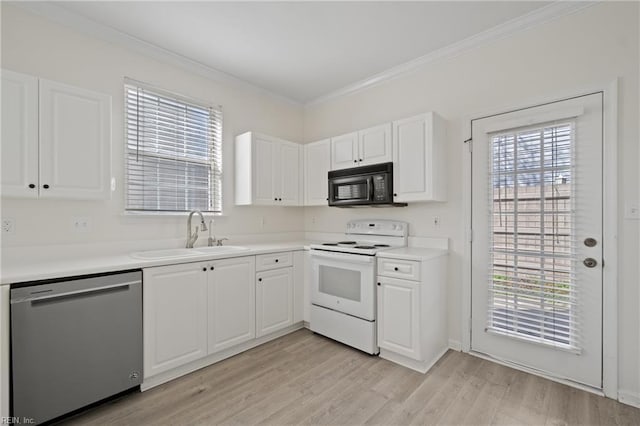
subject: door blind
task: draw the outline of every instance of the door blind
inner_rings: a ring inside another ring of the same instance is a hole
[[[578,305],[579,289],[576,284],[574,269],[574,190],[574,123],[565,122],[499,133],[491,135],[490,200],[490,245],[489,302],[487,331],[576,351],[580,348],[580,326]]]
[[[125,113],[127,146],[125,151],[126,159],[126,210],[152,212],[182,212],[196,209],[206,212],[222,212],[222,159],[221,152],[222,130],[222,110],[128,81],[125,85]]]

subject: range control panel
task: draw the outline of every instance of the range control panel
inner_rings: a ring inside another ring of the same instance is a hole
[[[373,235],[406,237],[408,234],[408,223],[399,221],[383,220],[353,220],[348,222],[347,227],[346,234]]]

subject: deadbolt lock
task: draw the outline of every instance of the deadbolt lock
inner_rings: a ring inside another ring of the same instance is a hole
[[[595,238],[586,238],[584,241],[585,246],[589,247],[593,247],[597,245],[597,240],[593,239]]]
[[[595,259],[591,258],[585,258],[583,262],[584,265],[589,268],[594,268],[596,265],[597,267],[597,262]]]

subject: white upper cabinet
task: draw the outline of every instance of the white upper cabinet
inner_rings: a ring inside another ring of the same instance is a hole
[[[272,137],[251,132],[247,132],[236,137],[235,146],[235,205],[265,205],[296,206],[301,204],[302,195],[301,174],[301,150],[298,144]]]
[[[335,170],[365,165],[388,162],[392,161],[392,137],[390,124],[384,124],[355,132],[332,138],[331,139],[331,170]]]
[[[304,206],[328,205],[328,173],[331,166],[330,143],[329,139],[319,141],[307,144],[303,146],[304,154]]]
[[[2,196],[37,198],[38,194],[38,78],[4,70],[2,76],[1,145],[1,159]]]
[[[392,161],[392,136],[390,123],[378,126],[372,127],[358,132],[358,149],[359,147],[358,162],[359,165],[367,165],[388,162]]]
[[[110,96],[51,81],[40,79],[40,196],[50,198],[107,199],[110,195],[110,181],[111,175],[110,162],[111,102]]]
[[[331,170],[336,170],[358,166],[358,136],[357,132],[351,133],[331,138]]]
[[[77,199],[90,200],[110,198],[111,104],[110,96],[63,84],[7,71],[2,72],[2,184],[3,196]]]
[[[436,114],[431,112],[393,122],[394,202],[433,201],[446,201],[446,135],[445,122]]]

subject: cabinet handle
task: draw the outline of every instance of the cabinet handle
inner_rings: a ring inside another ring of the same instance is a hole
[[[45,189],[49,189],[49,185],[48,184],[44,184],[43,187]]]
[[[394,193],[393,196],[396,197],[397,197],[397,193]]]
[[[262,280],[262,278],[258,278],[258,281],[261,282]]]
[[[394,267],[394,271],[398,271],[400,269],[398,267]]]
[[[211,265],[210,270],[212,270],[213,272],[214,268],[213,265],[212,267]]]
[[[357,163],[358,162],[355,158],[354,161],[354,163]]]
[[[281,197],[280,199],[279,197],[278,201],[282,201]]]
[[[277,196],[275,199],[274,197],[274,201],[278,201],[278,200]]]
[[[208,270],[206,269],[208,268],[204,267],[201,269],[205,272]]]
[[[278,263],[279,261],[279,259],[275,259],[275,263]]]
[[[359,158],[359,162],[362,162],[364,160],[360,159]]]
[[[29,184],[28,187],[32,189],[35,188],[35,184]]]
[[[379,282],[376,284],[379,286],[381,286],[381,283]]]

